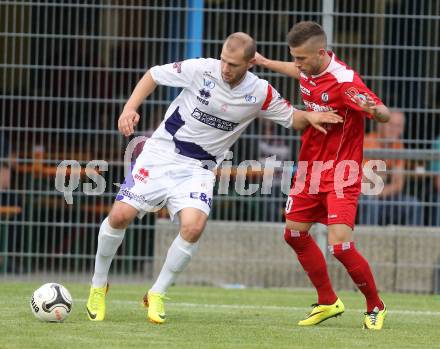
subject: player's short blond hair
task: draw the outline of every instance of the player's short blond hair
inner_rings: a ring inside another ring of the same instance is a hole
[[[244,49],[244,60],[248,61],[255,57],[256,49],[256,43],[254,39],[249,35],[243,32],[236,32],[229,35],[226,39],[224,43],[229,50],[234,51],[240,49]]]

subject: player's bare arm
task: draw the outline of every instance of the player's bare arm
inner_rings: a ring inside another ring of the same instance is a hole
[[[258,65],[267,69],[283,74],[296,79],[299,79],[300,75],[300,71],[296,66],[294,62],[290,62],[271,60],[265,57],[257,52],[255,56],[256,61],[256,65]]]
[[[293,119],[293,127],[297,130],[302,130],[309,125],[313,127],[322,133],[327,134],[327,132],[322,125],[327,123],[334,124],[343,122],[343,118],[334,111],[324,112],[308,112],[298,110],[294,112]]]
[[[134,129],[139,122],[140,116],[137,112],[138,108],[147,97],[153,92],[157,85],[153,79],[151,75],[150,71],[147,71],[138,83],[132,93],[129,99],[125,105],[123,110],[118,120],[118,128],[121,133],[125,136],[129,136],[134,133]]]
[[[385,105],[381,104],[376,104],[374,100],[368,95],[364,95],[366,99],[356,96],[351,99],[358,105],[367,113],[371,115],[375,121],[383,123],[389,122],[390,118],[390,111]]]

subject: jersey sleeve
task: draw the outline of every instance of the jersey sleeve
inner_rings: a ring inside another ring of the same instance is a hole
[[[344,105],[350,109],[354,110],[363,114],[369,118],[373,117],[369,114],[364,112],[362,108],[356,104],[353,98],[356,97],[365,98],[366,95],[370,96],[378,105],[383,103],[380,98],[375,95],[365,84],[356,74],[352,82],[344,82],[341,87],[342,98]]]
[[[190,86],[195,75],[200,68],[203,64],[203,59],[188,59],[190,60],[181,61],[153,67],[150,70],[153,80],[159,85],[163,85],[173,87],[179,87],[184,88]]]
[[[269,83],[267,86],[267,94],[264,102],[262,105],[260,115],[264,118],[272,121],[286,128],[290,128],[292,125],[294,109],[288,100],[284,99]]]

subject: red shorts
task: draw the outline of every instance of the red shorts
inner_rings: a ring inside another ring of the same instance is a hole
[[[344,196],[338,198],[335,191],[323,192],[316,194],[311,194],[302,192],[294,195],[289,195],[286,205],[285,216],[287,220],[308,223],[321,223],[326,225],[337,224],[345,224],[349,226],[353,229],[355,221],[359,194],[359,189],[354,187],[349,188],[344,188]]]

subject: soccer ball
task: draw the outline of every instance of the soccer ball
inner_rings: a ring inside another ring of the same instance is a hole
[[[72,298],[68,290],[60,284],[54,283],[46,283],[36,290],[33,293],[30,303],[31,309],[34,315],[41,321],[54,322],[61,322],[67,318],[71,311],[72,307]]]

